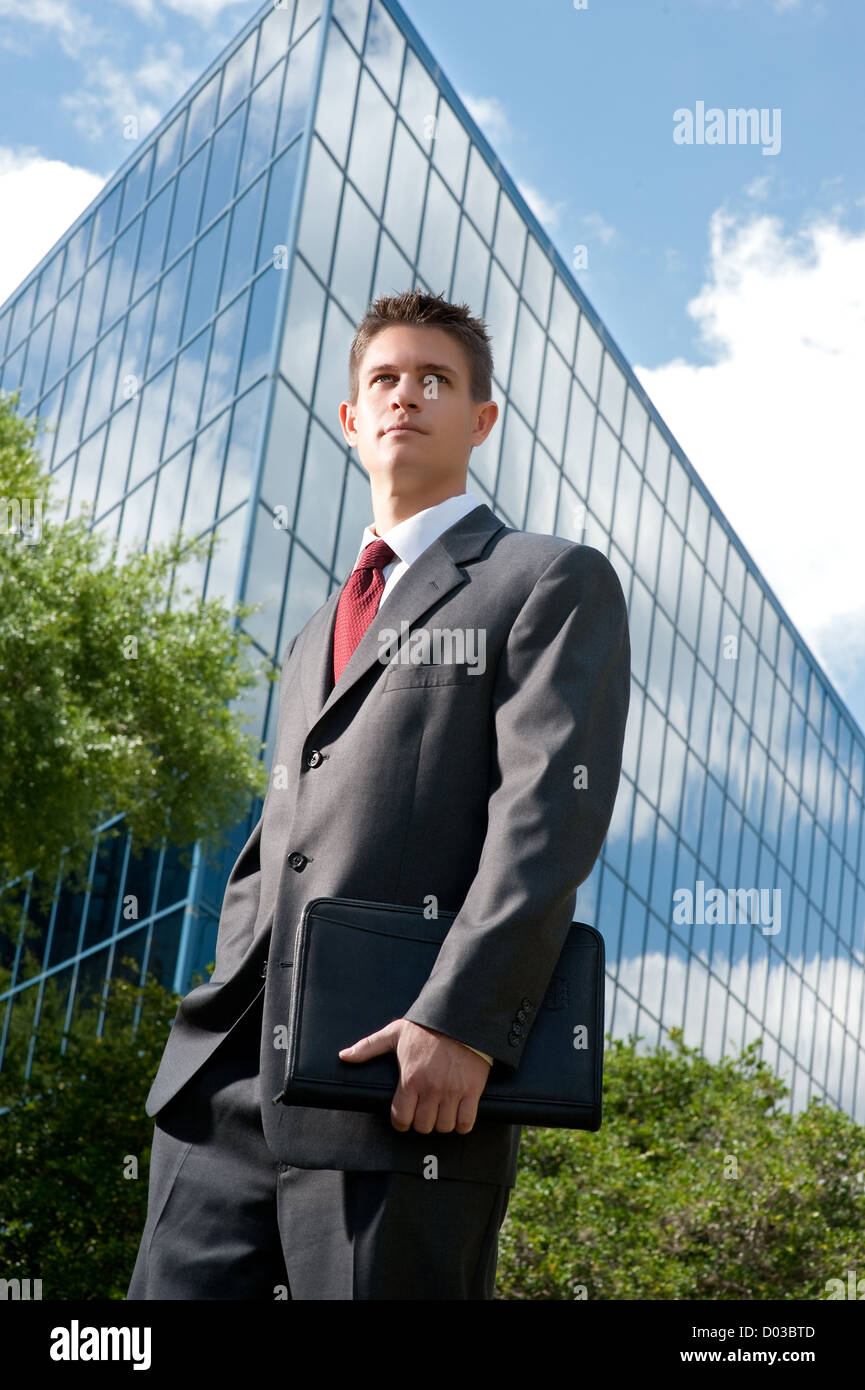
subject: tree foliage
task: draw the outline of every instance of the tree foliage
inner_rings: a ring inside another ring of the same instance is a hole
[[[604,1123],[598,1133],[525,1128],[517,1182],[500,1235],[497,1298],[522,1300],[803,1300],[827,1298],[826,1281],[865,1267],[865,1129],[847,1116],[815,1102],[794,1117],[777,1107],[787,1089],[756,1056],[757,1043],[715,1064],[686,1046],[676,1031],[672,1048],[641,1054],[634,1039],[610,1043],[606,1054]],[[75,1026],[61,1057],[59,1013],[43,1039],[27,1094],[1,1098],[13,1107],[0,1119],[0,1270],[4,1278],[43,1279],[43,1299],[124,1298],[145,1221],[152,1124],[143,1108],[178,1001],[150,978],[144,988],[120,979],[111,984],[103,1041],[93,1037],[95,1013]],[[130,1157],[137,1159],[137,1177],[128,1177]]]
[[[802,1300],[827,1298],[826,1281],[856,1268],[865,1275],[865,1129],[845,1114],[815,1100],[794,1116],[779,1106],[789,1089],[758,1056],[759,1039],[735,1057],[713,1062],[683,1043],[681,1030],[671,1030],[672,1047],[640,1052],[637,1039],[612,1041],[605,1055],[603,1125],[598,1132],[524,1129],[518,1181],[500,1237],[499,1296],[512,1299],[695,1300]]]
[[[40,426],[17,415],[17,396],[0,395],[0,747],[0,884],[16,883],[3,891],[0,926],[15,934],[14,900],[21,901],[28,871],[36,875],[30,886],[45,910],[60,887],[55,881],[62,851],[64,882],[75,892],[85,887],[94,826],[113,815],[126,814],[120,833],[131,832],[135,854],[168,838],[175,844],[225,843],[224,826],[236,824],[252,798],[264,795],[268,779],[258,756],[262,744],[244,733],[230,702],[261,677],[278,678],[269,661],[259,670],[240,659],[250,639],[236,623],[260,606],[239,604],[227,611],[221,599],[188,602],[192,590],[177,583],[183,563],[211,554],[214,539],[183,540],[180,533],[148,553],[135,549],[119,564],[116,543],[105,558],[105,536],[90,527],[86,512],[62,522],[52,494],[55,486],[33,445]],[[30,499],[32,544],[22,519],[19,534],[8,533],[6,502],[22,505]],[[41,527],[32,525],[41,502]]]
[[[74,1027],[64,1035],[62,1004],[52,997],[52,980],[48,978],[34,1069],[28,1086],[13,1095],[6,1086],[0,1100],[11,1108],[0,1119],[0,1277],[42,1280],[42,1299],[124,1299],[146,1217],[149,1161],[154,1123],[143,1109],[179,1000],[150,977],[142,987],[133,982],[139,968],[132,959],[127,963],[132,979],[116,976],[106,997],[92,995],[90,1011],[78,1016]],[[98,1014],[104,1013],[102,1037],[95,1034]],[[26,1034],[14,1042],[27,1045]]]

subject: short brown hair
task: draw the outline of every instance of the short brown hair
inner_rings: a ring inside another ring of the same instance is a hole
[[[349,366],[349,396],[353,405],[357,400],[360,363],[367,348],[377,334],[390,326],[401,323],[440,328],[461,345],[468,359],[470,370],[469,390],[472,401],[479,403],[492,399],[492,383],[493,361],[489,338],[483,319],[471,316],[468,304],[454,304],[445,300],[441,294],[434,296],[412,289],[397,295],[380,297],[370,305],[360,324],[350,347]]]

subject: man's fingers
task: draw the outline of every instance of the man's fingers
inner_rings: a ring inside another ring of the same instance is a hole
[[[401,1132],[407,1131],[412,1125],[415,1115],[418,1098],[417,1094],[406,1089],[401,1080],[393,1096],[391,1108],[391,1122],[394,1128]]]
[[[430,1091],[425,1094],[421,1093],[418,1098],[413,1121],[413,1128],[420,1133],[427,1134],[437,1127],[437,1118],[439,1113],[441,1098],[437,1091]]]
[[[462,1098],[458,1107],[455,1122],[455,1129],[460,1133],[469,1133],[474,1125],[477,1117],[478,1099],[467,1095]]]
[[[393,1022],[376,1032],[361,1039],[350,1046],[340,1050],[338,1055],[345,1061],[364,1061],[370,1058],[395,1048],[396,1040]]]

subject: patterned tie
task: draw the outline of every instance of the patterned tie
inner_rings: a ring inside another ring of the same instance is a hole
[[[384,587],[383,568],[398,556],[384,541],[380,539],[368,544],[344,587],[338,602],[333,640],[333,679],[335,684],[376,613]]]

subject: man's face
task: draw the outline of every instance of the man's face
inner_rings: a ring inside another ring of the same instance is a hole
[[[342,401],[339,412],[346,440],[358,448],[358,455],[373,484],[384,484],[387,491],[398,495],[422,497],[452,486],[454,493],[464,491],[470,448],[483,442],[499,412],[494,402],[479,403],[471,401],[468,360],[460,344],[441,328],[397,324],[375,335],[360,362],[357,403]]]

